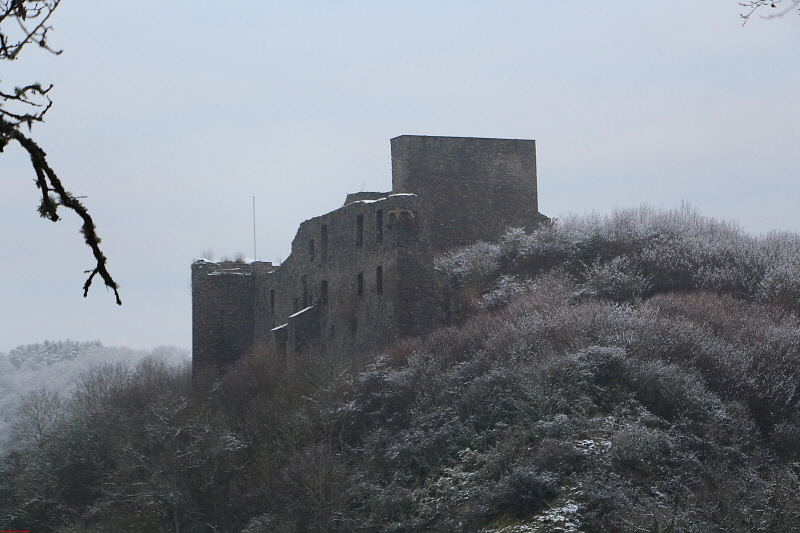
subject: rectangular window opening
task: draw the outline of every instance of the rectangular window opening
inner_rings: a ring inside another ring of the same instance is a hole
[[[310,239],[309,242],[309,261],[313,262],[314,260],[315,262],[315,243],[314,239]]]
[[[381,243],[383,240],[383,210],[377,210],[376,213],[375,223],[375,227],[376,243]]]
[[[356,248],[363,248],[363,241],[364,219],[364,215],[357,215],[356,220]]]
[[[364,291],[364,278],[363,273],[358,273],[357,278],[357,294],[359,298],[363,297]]]
[[[274,315],[275,313],[275,290],[270,290],[270,315]]]
[[[325,305],[328,301],[328,282],[327,280],[323,280],[320,284],[320,303]]]
[[[376,268],[376,292],[379,296],[383,294],[383,270],[381,265]]]
[[[321,226],[321,258],[323,262],[327,261],[328,255],[328,226],[325,224]]]

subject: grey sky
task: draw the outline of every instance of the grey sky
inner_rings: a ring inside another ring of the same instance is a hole
[[[89,249],[81,243],[78,218],[69,213],[56,225],[38,218],[32,170],[16,145],[0,156],[5,195],[0,198],[0,351],[48,339],[101,340],[104,344],[148,348],[164,344],[190,347],[189,264],[208,248],[220,255],[253,254],[251,203],[256,196],[259,260],[285,259],[299,222],[339,207],[348,191],[390,189],[389,138],[405,134],[537,139],[540,211],[551,216],[649,204],[670,208],[688,200],[705,215],[739,221],[750,233],[800,229],[800,149],[800,16],[768,21],[754,19],[742,28],[736,0],[648,2],[457,1],[351,2],[92,2],[69,0],[56,11],[50,44],[65,51],[57,58],[32,48],[0,72],[3,83],[52,82],[54,104],[46,123],[32,130],[70,192],[83,196],[96,221],[112,275],[121,283],[121,309],[99,283],[85,300],[81,296],[85,269],[93,267]]]

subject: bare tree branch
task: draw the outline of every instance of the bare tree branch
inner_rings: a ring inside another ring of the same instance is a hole
[[[21,35],[15,38],[10,38],[5,28],[0,33],[0,60],[5,59],[14,60],[25,46],[32,43],[53,53],[60,55],[61,51],[52,50],[47,44],[47,32],[53,28],[46,24],[53,12],[59,5],[61,0],[0,0],[0,26],[7,19],[15,19],[20,27]],[[31,29],[25,26],[27,21],[34,21]]]
[[[41,201],[38,209],[40,216],[55,222],[61,219],[56,211],[62,206],[75,212],[83,221],[81,229],[85,241],[92,251],[96,262],[94,268],[86,271],[89,275],[83,287],[85,298],[96,274],[102,278],[106,286],[114,291],[117,304],[121,305],[118,286],[106,269],[107,260],[99,246],[101,241],[97,234],[94,222],[83,204],[66,190],[46,159],[46,154],[34,140],[22,133],[21,128],[25,125],[31,130],[33,123],[42,121],[53,104],[48,95],[52,85],[44,89],[41,84],[35,83],[9,91],[0,88],[0,153],[12,141],[18,142],[29,154],[36,176],[36,182],[41,194]],[[35,44],[54,54],[61,54],[47,45],[47,32],[53,28],[47,24],[50,17],[59,4],[61,0],[0,0],[0,60],[16,60],[26,44]],[[8,32],[8,26],[2,23],[16,21],[19,27],[14,38]]]
[[[765,6],[774,9],[778,9],[780,3],[784,0],[750,0],[750,1],[738,3],[743,7],[749,9],[748,13],[739,15],[744,19],[742,25],[744,26],[753,14],[760,8]],[[788,2],[792,4],[781,11],[767,15],[760,17],[766,19],[778,18],[782,17],[796,8],[800,5],[800,0],[788,0]]]
[[[94,277],[99,274],[106,286],[114,291],[117,304],[121,305],[121,301],[118,291],[118,286],[106,269],[106,258],[99,248],[101,240],[97,235],[95,225],[84,205],[76,198],[65,190],[62,183],[47,162],[45,153],[32,139],[22,134],[18,129],[9,128],[11,137],[18,142],[29,153],[31,161],[37,176],[37,185],[41,193],[41,201],[39,212],[41,216],[55,222],[60,219],[57,210],[59,206],[63,206],[73,211],[81,217],[83,221],[81,232],[87,245],[91,248],[96,261],[96,266],[91,270],[85,271],[90,274],[84,286],[84,297],[86,297]],[[6,129],[8,123],[3,121],[0,128]],[[51,191],[57,194],[56,198],[50,195]],[[0,131],[0,139],[5,132]]]

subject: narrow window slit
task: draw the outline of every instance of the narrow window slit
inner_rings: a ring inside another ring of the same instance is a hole
[[[363,241],[364,219],[364,215],[357,215],[356,220],[356,248],[363,248]]]
[[[383,210],[376,210],[375,227],[375,237],[376,243],[381,243],[383,240]]]

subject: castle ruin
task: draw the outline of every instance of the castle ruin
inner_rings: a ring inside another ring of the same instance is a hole
[[[510,227],[530,229],[546,218],[538,212],[535,147],[533,140],[414,136],[400,136],[391,140],[392,192],[364,192],[348,194],[343,207],[301,223],[294,239],[290,256],[280,265],[263,262],[241,263],[198,261],[192,265],[193,372],[226,367],[253,349],[274,349],[286,354],[288,361],[306,352],[338,356],[377,350],[402,337],[423,335],[452,319],[447,287],[434,268],[434,256],[455,247],[497,239]]]

